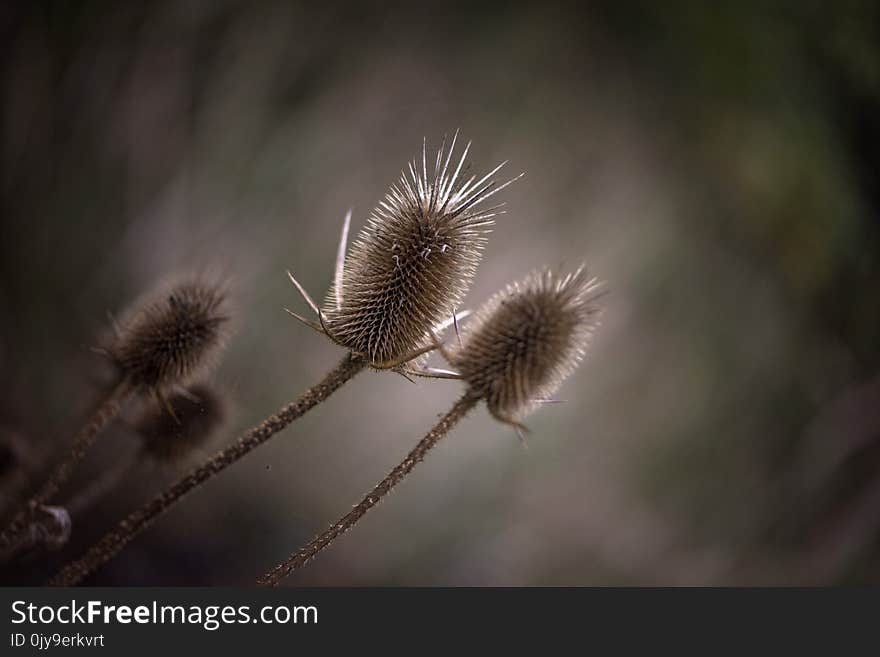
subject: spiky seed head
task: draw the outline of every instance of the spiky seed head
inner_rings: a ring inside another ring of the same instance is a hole
[[[130,384],[158,389],[185,382],[210,362],[223,343],[223,326],[228,318],[225,308],[226,292],[222,286],[204,281],[193,281],[178,284],[135,308],[129,316],[121,321],[115,343],[111,349],[111,355]]]
[[[505,421],[518,421],[528,414],[540,400],[549,398],[582,359],[590,338],[598,324],[600,309],[595,302],[601,290],[597,279],[588,277],[582,267],[572,274],[561,276],[547,270],[532,274],[523,281],[511,285],[491,298],[476,314],[465,333],[463,345],[450,354],[451,364],[462,374],[472,393],[484,398],[492,415]]]
[[[444,142],[429,163],[424,144],[421,157],[414,160],[371,215],[347,254],[340,291],[333,285],[323,310],[333,339],[355,352],[366,355],[373,364],[388,363],[429,343],[430,329],[459,305],[471,282],[483,251],[493,218],[500,211],[501,205],[486,207],[484,202],[513,181],[499,185],[493,177],[502,165],[481,177],[466,173],[465,162],[470,145],[454,160],[455,141],[454,137],[447,151]]]
[[[196,449],[205,444],[224,422],[227,415],[226,404],[222,395],[213,387],[207,384],[196,384],[189,387],[185,393],[179,391],[167,396],[166,405],[153,399],[137,419],[134,425],[143,442],[143,451],[157,461],[164,463],[184,460]]]

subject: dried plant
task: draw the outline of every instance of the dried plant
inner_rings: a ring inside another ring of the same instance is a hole
[[[25,532],[39,510],[53,498],[70,477],[74,469],[100,434],[119,413],[123,406],[133,395],[148,392],[164,403],[167,391],[184,383],[210,363],[224,341],[223,325],[228,319],[225,307],[227,293],[222,285],[202,280],[195,280],[176,284],[136,305],[115,328],[115,337],[112,346],[104,352],[117,365],[120,375],[116,384],[74,437],[72,446],[44,483],[16,515],[0,536],[0,546],[14,544],[18,534]]]
[[[14,559],[29,558],[46,551],[56,551],[62,548],[69,539],[72,525],[69,511],[66,507],[43,505],[38,508],[24,530],[15,534],[14,539],[4,544],[0,550],[0,559],[7,561]]]
[[[552,401],[549,397],[580,362],[591,336],[598,325],[600,309],[596,301],[603,291],[596,278],[588,278],[582,267],[572,274],[561,277],[548,271],[535,274],[495,295],[477,314],[473,325],[459,348],[451,352],[443,351],[446,358],[457,371],[412,371],[418,373],[461,379],[467,386],[466,392],[404,459],[347,514],[260,579],[261,584],[276,585],[285,577],[305,564],[342,534],[350,529],[418,464],[425,456],[479,401],[484,400],[491,414],[497,419],[524,431],[521,420],[539,404]]]
[[[499,184],[494,177],[504,162],[482,177],[465,174],[465,163],[471,144],[466,146],[457,163],[453,164],[457,132],[447,150],[445,138],[430,167],[424,140],[420,157],[414,160],[372,214],[347,254],[347,240],[352,212],[345,217],[337,257],[334,282],[322,310],[289,271],[288,276],[317,317],[314,321],[287,309],[292,316],[349,351],[324,379],[186,476],[141,509],[131,514],[79,559],[66,567],[51,581],[56,584],[72,585],[117,553],[127,543],[193,489],[221,472],[325,399],[363,369],[390,370],[407,376],[405,365],[437,347],[433,334],[459,318],[453,313],[471,283],[482,253],[493,217],[502,212],[502,204],[484,208],[482,204],[514,180]]]
[[[225,307],[227,294],[221,286],[195,281],[177,285],[159,298],[136,309],[129,318],[124,318],[117,327],[117,338],[110,351],[110,356],[120,369],[128,387],[148,389],[161,396],[172,387],[189,382],[195,374],[211,363],[225,337],[221,328],[228,319]]]
[[[471,392],[485,400],[489,412],[498,420],[522,430],[521,420],[542,403],[552,402],[551,397],[581,361],[598,320],[599,307],[594,303],[603,290],[596,279],[587,277],[583,268],[562,278],[548,270],[534,274],[521,283],[514,283],[491,298],[473,318],[467,339],[460,347],[447,354],[450,365],[457,370]]]
[[[442,145],[430,167],[423,142],[421,165],[416,159],[409,167],[374,211],[344,260],[344,246],[340,251],[336,276],[323,310],[320,330],[340,345],[367,357],[373,367],[384,368],[401,364],[431,345],[430,331],[458,306],[468,289],[478,266],[494,216],[503,210],[501,204],[483,208],[481,204],[517,179],[498,185],[492,177],[506,164],[500,164],[478,180],[474,175],[464,178],[462,170],[470,145],[465,148],[454,170],[450,168],[457,134],[448,150]],[[346,219],[343,235],[347,233],[350,214]]]

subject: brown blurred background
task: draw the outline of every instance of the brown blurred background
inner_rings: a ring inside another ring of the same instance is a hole
[[[0,151],[0,474],[4,507],[39,477],[95,403],[108,378],[103,360],[89,351],[108,333],[108,315],[174,274],[211,270],[234,280],[236,332],[212,378],[232,408],[225,428],[191,462],[161,467],[140,464],[78,523],[65,550],[3,570],[4,582],[38,582],[174,477],[316,381],[343,353],[287,316],[281,306],[301,304],[283,272],[290,267],[315,297],[329,288],[341,218],[353,206],[356,230],[425,138],[436,148],[443,135],[461,127],[479,169],[510,159],[508,171],[528,174],[505,193],[510,213],[500,218],[468,301],[471,307],[538,266],[585,263],[611,286],[605,319],[587,359],[559,394],[569,403],[545,408],[531,418],[528,449],[481,410],[463,423],[384,504],[289,583],[301,585],[627,585],[880,583],[880,147],[880,12],[873,2],[632,3],[602,0],[576,10],[542,3],[379,4],[258,2],[7,2],[0,6],[2,117]],[[321,407],[188,499],[89,581],[102,584],[246,584],[339,516],[408,451],[461,390],[456,381],[409,383],[396,375],[370,373],[357,378]],[[132,407],[90,454],[68,496],[133,454]]]

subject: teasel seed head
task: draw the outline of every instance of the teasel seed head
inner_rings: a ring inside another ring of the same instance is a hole
[[[133,424],[143,443],[142,448],[144,453],[160,463],[170,463],[184,460],[209,440],[223,424],[227,416],[227,406],[224,398],[216,388],[208,384],[200,383],[189,387],[184,391],[176,391],[168,396],[164,401],[152,400]]]
[[[373,366],[396,362],[429,343],[431,329],[449,315],[451,308],[457,307],[469,287],[481,257],[494,216],[502,212],[503,203],[487,207],[483,203],[514,181],[499,184],[494,178],[504,162],[482,177],[467,174],[465,163],[470,144],[453,160],[457,132],[447,150],[445,140],[430,163],[424,141],[421,157],[414,160],[372,214],[345,257],[344,244],[350,215],[346,220],[336,279],[324,306],[322,321],[334,341],[368,358]]]
[[[109,352],[124,377],[132,386],[149,388],[160,391],[173,385],[184,383],[210,363],[224,342],[223,328],[228,319],[226,308],[226,291],[221,285],[200,280],[194,280],[178,284],[135,308],[118,326],[116,340]]]
[[[22,530],[0,545],[0,563],[7,563],[16,560],[21,564],[26,563],[45,556],[46,552],[61,550],[68,542],[71,534],[72,524],[70,514],[65,507],[57,506],[39,505],[33,509],[32,515],[24,526]]]
[[[600,308],[595,302],[603,290],[596,278],[589,278],[582,267],[570,275],[561,276],[548,270],[538,272],[496,294],[476,313],[467,331],[462,345],[448,354],[451,365],[458,371],[473,395],[485,399],[490,413],[501,421],[516,424],[542,402],[548,400],[579,363],[599,320]]]
[[[30,539],[35,546],[41,545],[50,550],[58,550],[62,548],[68,543],[73,525],[68,510],[60,506],[40,506],[37,511],[37,516],[29,528],[31,534]]]

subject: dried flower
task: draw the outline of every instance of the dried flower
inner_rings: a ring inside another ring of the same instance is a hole
[[[483,203],[514,181],[499,184],[493,177],[506,163],[500,164],[480,178],[464,173],[469,143],[456,163],[452,162],[457,132],[447,151],[445,140],[429,166],[425,142],[420,157],[415,159],[371,215],[346,256],[345,246],[351,214],[345,217],[335,279],[323,309],[319,309],[294,279],[295,284],[319,317],[320,325],[295,315],[299,319],[327,335],[337,343],[368,359],[372,367],[392,369],[432,348],[431,331],[457,307],[469,287],[481,258],[493,217],[502,212],[503,203],[484,208]]]
[[[449,363],[460,370],[408,369],[414,374],[432,377],[461,379],[468,385],[466,392],[395,468],[390,471],[362,500],[327,529],[262,576],[258,583],[276,586],[284,577],[301,568],[344,533],[349,530],[410,473],[468,412],[484,399],[494,418],[516,427],[521,432],[525,428],[518,422],[537,404],[546,401],[581,360],[590,337],[598,324],[599,307],[594,303],[602,291],[596,278],[588,278],[582,268],[571,274],[561,277],[548,270],[535,274],[495,295],[478,313],[465,342],[453,353],[442,350]]]
[[[38,506],[33,511],[25,527],[14,535],[11,540],[0,542],[0,562],[6,562],[16,559],[21,560],[31,558],[46,551],[57,551],[64,547],[69,540],[72,526],[70,515],[66,507],[56,506]]]
[[[530,413],[536,405],[549,399],[582,359],[589,340],[598,324],[600,308],[594,303],[602,290],[596,278],[588,278],[582,267],[572,274],[560,276],[548,270],[532,274],[521,282],[512,284],[494,296],[476,313],[460,347],[449,354],[450,364],[457,369],[473,394],[484,399],[490,412],[496,419],[514,424]]]
[[[173,386],[182,384],[209,363],[223,341],[222,326],[228,318],[224,309],[225,291],[218,285],[199,280],[176,285],[153,300],[140,304],[116,327],[116,341],[107,353],[120,369],[121,377],[114,389],[110,391],[75,436],[71,447],[46,480],[0,534],[0,550],[15,543],[27,528],[35,513],[57,494],[99,435],[117,416],[127,401],[138,392],[148,390],[167,406],[165,392]]]
[[[210,361],[223,341],[222,326],[228,319],[224,306],[227,293],[218,285],[198,280],[177,285],[156,298],[135,309],[131,315],[121,323],[115,343],[109,352],[130,384],[160,390],[174,384],[184,383]]]
[[[73,585],[109,559],[185,495],[225,469],[318,404],[365,367],[394,370],[404,374],[403,365],[438,347],[433,333],[447,323],[469,287],[482,254],[489,228],[504,204],[483,208],[483,203],[514,181],[498,184],[493,178],[504,162],[479,179],[464,172],[469,143],[455,165],[452,161],[457,132],[447,152],[444,140],[429,171],[426,143],[422,147],[421,166],[416,158],[374,211],[346,258],[346,247],[352,212],[346,215],[337,256],[334,283],[322,310],[289,271],[288,276],[318,318],[315,322],[289,310],[290,315],[349,350],[345,357],[321,382],[254,428],[123,521],[88,550],[83,557],[67,565],[50,581],[55,584]]]

